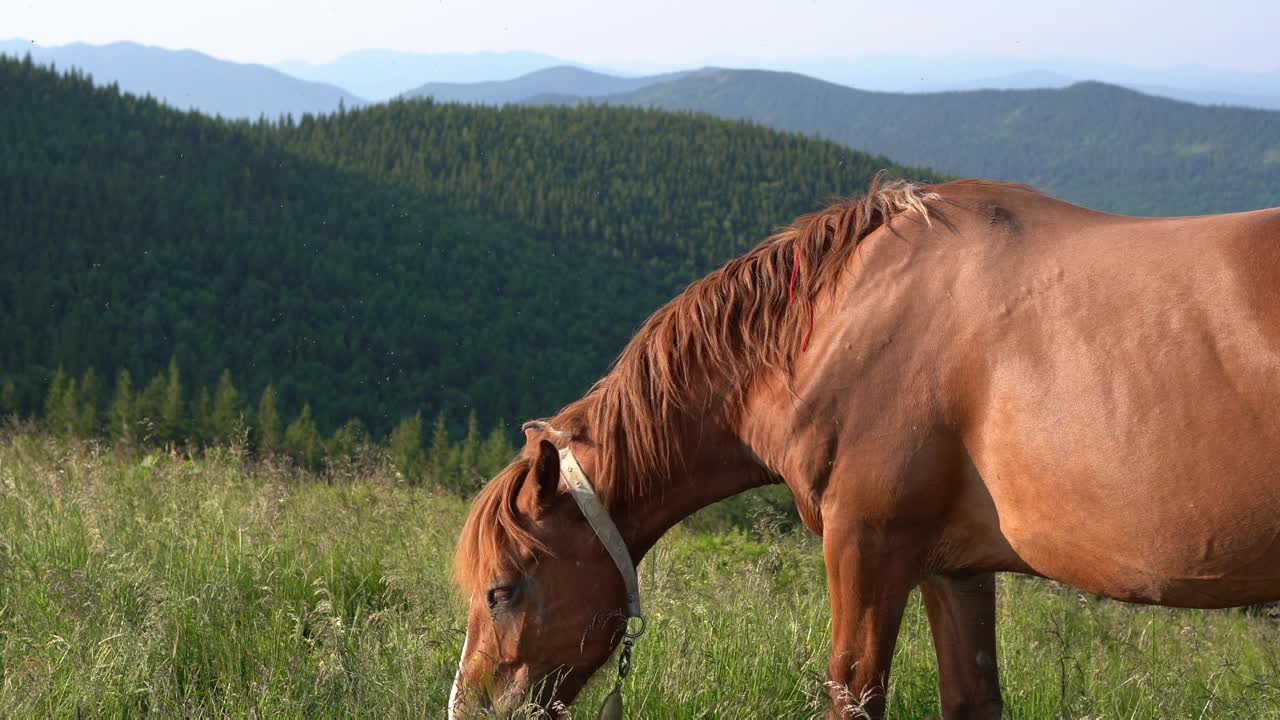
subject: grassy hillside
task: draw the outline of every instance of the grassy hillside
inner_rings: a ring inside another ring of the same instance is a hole
[[[14,382],[17,409],[28,415],[43,407],[47,385],[59,365],[77,379],[91,366],[107,386],[125,368],[139,386],[177,357],[190,403],[228,367],[241,391],[253,399],[272,381],[288,414],[309,402],[326,431],[355,416],[379,434],[404,415],[445,411],[456,421],[477,410],[483,425],[547,414],[581,393],[605,368],[644,317],[685,283],[755,243],[776,225],[814,207],[821,196],[862,191],[875,171],[910,172],[889,162],[826,143],[731,122],[630,109],[494,109],[406,102],[285,124],[229,124],[91,86],[84,77],[56,75],[27,63],[0,60],[0,199],[0,251],[10,260],[0,267],[0,380]]]
[[[1237,108],[1196,106],[1098,83],[1081,83],[1062,89],[903,94],[861,91],[796,74],[759,71],[707,70],[606,99],[612,104],[699,111],[726,118],[746,118],[770,127],[818,135],[856,148],[961,176],[978,176],[1030,183],[1061,197],[1098,209],[1137,214],[1187,214],[1241,210],[1280,205],[1280,112]]]
[[[461,501],[426,487],[408,488],[374,458],[325,483],[279,465],[252,463],[225,451],[186,462],[163,455],[130,456],[8,431],[0,436],[0,711],[2,717],[307,717],[440,717],[464,637],[464,613],[445,574],[464,511]],[[626,696],[632,718],[815,718],[822,706],[830,621],[818,540],[807,535],[704,534],[680,527],[663,540],[639,568],[651,627],[636,649]],[[1280,718],[1280,623],[1235,611],[1179,611],[1106,602],[1043,581],[1001,577],[998,638],[1008,715],[1017,718]],[[896,656],[889,710],[894,718],[937,716],[936,668],[922,604],[916,595],[908,605]],[[592,717],[610,679],[604,672],[577,706],[576,717]]]

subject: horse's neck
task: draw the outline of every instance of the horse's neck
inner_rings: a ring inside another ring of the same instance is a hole
[[[636,484],[615,489],[619,502],[610,509],[637,562],[669,530],[685,518],[714,503],[745,491],[778,481],[741,437],[735,417],[739,412],[735,404],[727,401],[730,391],[726,386],[730,381],[717,371],[698,370],[698,364],[690,357],[671,361],[685,370],[682,407],[691,410],[640,414],[641,419],[668,437],[654,439],[664,449],[663,458],[677,458],[675,467],[663,467],[645,477],[627,477],[620,482]],[[594,428],[596,437],[617,436],[616,428]],[[595,413],[584,412],[588,418]]]
[[[668,530],[697,511],[726,498],[776,481],[775,477],[755,459],[749,450],[734,438],[727,437],[718,442],[700,446],[698,451],[689,455],[686,469],[675,477],[654,483],[633,497],[619,515],[619,523],[636,558],[643,556]]]

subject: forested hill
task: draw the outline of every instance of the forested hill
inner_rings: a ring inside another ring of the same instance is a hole
[[[607,366],[642,319],[684,283],[753,244],[774,226],[816,206],[818,197],[862,191],[876,170],[909,171],[840,146],[733,122],[621,108],[481,108],[405,101],[286,125],[230,124],[92,86],[84,77],[56,75],[27,63],[3,61],[0,69],[0,249],[7,261],[0,268],[0,380],[12,385],[1,399],[28,413],[40,405],[53,370],[62,365],[72,378],[93,367],[99,379],[128,369],[139,385],[177,360],[190,402],[227,367],[243,395],[254,397],[272,381],[288,414],[309,401],[323,428],[355,416],[380,433],[402,415],[443,410],[457,418],[474,409],[485,424],[546,414],[583,391]]]
[[[850,151],[834,144],[736,122],[649,110],[604,107],[560,108],[510,107],[499,109],[416,101],[401,101],[308,120],[280,129],[281,143],[295,153],[391,182],[454,207],[508,218],[537,233],[546,252],[566,254],[571,264],[584,252],[617,264],[609,283],[635,281],[646,312],[692,279],[758,243],[769,231],[834,195],[864,192],[875,171],[924,179],[940,177],[926,170],[905,168],[883,157]]]
[[[1280,111],[1198,106],[1099,83],[1080,83],[1063,89],[978,91],[908,94],[861,91],[792,73],[743,70],[704,70],[605,99],[614,104],[705,112],[724,118],[748,118],[770,127],[818,135],[861,149],[958,175],[994,178],[1028,183],[1075,202],[1099,209],[1136,214],[1172,215],[1243,210],[1280,205]]]

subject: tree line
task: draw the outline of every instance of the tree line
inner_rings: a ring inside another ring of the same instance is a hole
[[[112,388],[107,388],[91,366],[77,379],[58,367],[47,389],[41,414],[22,419],[14,399],[15,389],[11,380],[0,386],[0,415],[39,423],[44,430],[57,436],[110,441],[118,446],[167,449],[172,452],[193,453],[205,448],[241,446],[261,456],[287,457],[303,468],[316,471],[341,462],[357,462],[375,449],[384,452],[407,483],[432,484],[464,496],[472,494],[516,455],[505,426],[500,422],[482,436],[476,414],[471,412],[461,437],[453,439],[444,413],[438,415],[426,438],[421,412],[401,419],[380,442],[359,419],[352,418],[327,435],[318,428],[308,403],[290,420],[282,415],[273,385],[268,384],[255,401],[236,388],[230,370],[224,370],[215,386],[188,389],[176,358],[144,385],[136,385],[128,369],[120,371]]]

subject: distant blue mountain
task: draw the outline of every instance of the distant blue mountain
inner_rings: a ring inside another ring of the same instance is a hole
[[[1171,87],[1161,85],[1133,84],[1126,87],[1145,93],[1202,105],[1220,105],[1273,110],[1280,110],[1280,93],[1273,95],[1262,95],[1239,92],[1227,92],[1219,90]]]
[[[543,54],[528,52],[493,52],[425,54],[383,50],[361,50],[346,54],[328,63],[310,63],[295,60],[278,63],[272,67],[303,79],[332,83],[350,90],[363,97],[376,101],[388,99],[428,82],[471,83],[509,79],[542,69],[567,64],[565,60]]]
[[[573,98],[597,97],[629,92],[655,84],[679,78],[686,73],[672,73],[631,78],[605,74],[573,66],[560,66],[537,71],[510,80],[478,83],[428,83],[403,93],[404,97],[432,97],[438,101],[501,105],[502,104],[527,102],[534,98],[544,103],[552,97],[560,100],[554,104],[571,104]]]
[[[124,91],[140,95],[150,95],[176,108],[197,110],[207,114],[233,118],[279,117],[284,114],[323,113],[333,112],[341,105],[352,107],[365,103],[362,99],[336,86],[299,79],[262,65],[236,63],[217,59],[192,50],[172,50],[126,42],[97,46],[80,43],[46,48],[23,40],[0,41],[0,53],[20,58],[28,54],[39,64],[56,66],[60,70],[75,67],[91,75],[98,85],[116,83]]]
[[[951,87],[936,89],[943,90],[1004,89],[1027,89],[1060,88],[1070,86],[1079,80],[1055,72],[1042,70],[1025,70],[993,77],[979,78],[965,82],[958,83]]]
[[[770,69],[793,72],[859,89],[909,93],[995,89],[1063,88],[1080,81],[1092,80],[1134,89],[1141,92],[1204,105],[1227,105],[1280,110],[1280,69],[1270,72],[1249,72],[1199,66],[1148,68],[1065,58],[1025,59],[1008,57],[879,55],[854,58],[827,58],[769,63]],[[682,71],[653,74],[638,67],[626,68],[628,77],[591,70],[594,74],[581,82],[565,72],[562,78],[532,74],[556,66],[572,65],[549,56],[524,53],[418,56],[369,50],[365,74],[395,76],[395,81],[386,83],[383,93],[396,86],[403,96],[434,95],[437,99],[496,104],[507,102],[570,104],[574,98],[597,97],[624,92],[682,75]],[[727,68],[758,68],[760,63],[749,58],[722,58],[715,64]],[[414,76],[407,58],[434,58],[435,66],[419,66],[420,79],[408,82]],[[623,89],[612,89],[610,78],[633,83]],[[527,73],[514,72],[519,60],[533,67]],[[364,96],[380,99],[391,95],[364,92]],[[479,82],[461,77],[467,72]],[[580,64],[572,67],[587,72]],[[501,66],[501,58],[511,62]]]
[[[1254,72],[1193,65],[1166,67],[1143,67],[1070,58],[1023,58],[956,55],[935,57],[885,54],[848,58],[821,58],[803,61],[786,61],[770,64],[768,69],[799,73],[846,86],[867,90],[914,93],[959,90],[1061,88],[1080,81],[1092,80],[1193,103],[1216,105],[1224,104],[1280,110],[1280,67],[1272,71]],[[727,67],[760,67],[749,59],[721,58],[715,64]]]

